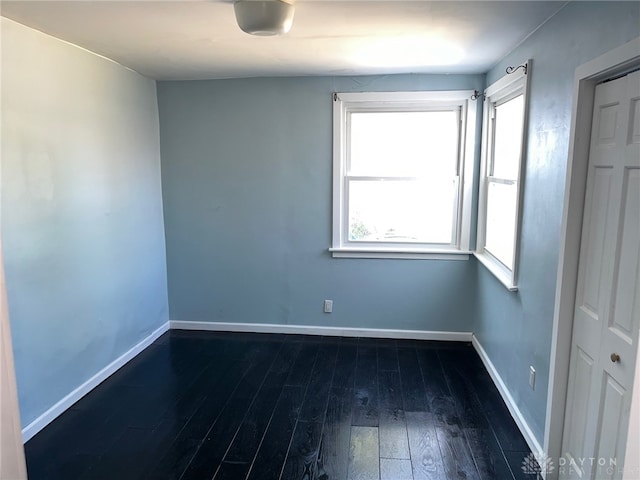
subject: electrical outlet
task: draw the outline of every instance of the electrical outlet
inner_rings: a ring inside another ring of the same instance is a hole
[[[535,376],[536,372],[533,366],[530,366],[529,379],[529,384],[532,390],[533,389],[535,388]]]
[[[324,300],[324,313],[332,313],[333,304],[333,300]]]

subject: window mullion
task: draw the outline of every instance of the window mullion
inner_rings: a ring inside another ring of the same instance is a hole
[[[517,181],[513,179],[508,179],[497,177],[492,176],[488,176],[487,179],[489,182],[502,184],[507,185],[516,185]]]
[[[424,179],[422,177],[410,176],[384,176],[362,175],[345,175],[345,178],[349,181],[419,181]]]

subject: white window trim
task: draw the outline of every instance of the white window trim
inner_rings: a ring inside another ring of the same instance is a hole
[[[472,212],[476,119],[477,102],[472,100],[473,90],[458,91],[335,93],[333,97],[333,132],[334,136],[333,165],[333,225],[332,246],[329,250],[334,258],[374,258],[466,260],[472,252],[470,245]],[[364,106],[380,108],[411,108],[422,102],[429,102],[430,106],[459,106],[461,110],[460,149],[459,160],[460,193],[457,238],[454,245],[432,246],[425,248],[419,245],[401,244],[364,245],[360,246],[347,242],[343,226],[345,197],[344,178],[346,165],[347,141],[345,137],[347,112]]]
[[[531,71],[531,59],[524,64],[524,67],[502,77],[484,91],[483,133],[481,161],[476,250],[473,255],[510,291],[518,291],[517,281],[518,277],[519,249],[521,233],[521,208],[523,191],[522,184],[522,173],[525,165],[528,125],[528,108],[529,86],[528,77]],[[517,201],[515,222],[516,228],[512,263],[513,269],[508,268],[485,249],[488,184],[488,173],[491,158],[489,150],[494,142],[488,142],[493,134],[491,122],[491,104],[513,96],[517,92],[521,92],[524,96],[524,115],[521,150],[517,181],[516,194]]]

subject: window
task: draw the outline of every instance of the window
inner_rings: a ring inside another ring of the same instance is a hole
[[[445,91],[441,92],[406,92],[342,93],[334,95],[334,163],[333,244],[331,250],[334,257],[401,258],[468,258],[469,250],[476,102],[470,99],[474,91]]]
[[[499,80],[485,90],[485,107],[483,129],[482,156],[476,256],[509,290],[517,290],[517,273],[519,222],[519,211],[521,192],[520,174],[524,158],[525,128],[527,113],[527,70],[530,62],[520,67],[514,72]]]

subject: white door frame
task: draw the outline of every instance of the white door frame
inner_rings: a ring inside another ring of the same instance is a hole
[[[640,65],[640,37],[631,41],[580,66],[576,70],[574,80],[572,116],[562,223],[562,231],[556,287],[556,298],[554,313],[544,441],[544,453],[551,458],[557,467],[561,454],[561,449],[568,379],[572,332],[584,206],[595,86],[601,81],[624,72],[635,65]],[[557,478],[558,469],[556,468],[544,477],[548,480]]]
[[[7,304],[2,250],[0,242],[0,479],[26,480],[27,476],[20,420],[12,347]]]

